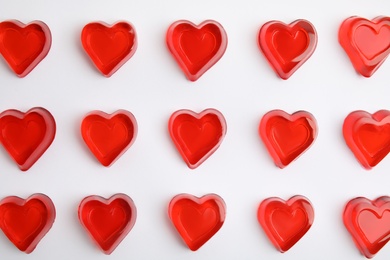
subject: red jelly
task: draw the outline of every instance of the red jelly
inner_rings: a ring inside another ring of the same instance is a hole
[[[107,255],[111,254],[132,229],[136,221],[137,211],[136,213],[136,208],[131,198],[124,194],[116,194],[107,199],[95,195],[89,196],[83,199],[79,206],[78,213],[79,220],[91,238],[99,247]]]
[[[17,76],[24,77],[32,71],[47,55],[51,47],[51,34],[50,30],[46,24],[40,21],[34,21],[26,25],[16,20],[12,20],[8,21],[0,22],[0,53]]]
[[[314,218],[314,210],[309,200],[302,196],[297,195],[286,201],[276,197],[268,198],[262,201],[258,209],[257,217],[259,222],[264,230],[269,239],[278,250],[283,253],[287,251],[299,241],[303,237],[313,224]]]
[[[196,251],[218,232],[224,222],[226,214],[226,206],[222,198],[214,194],[209,194],[199,198],[189,194],[179,194],[172,199],[169,205],[169,209],[168,211],[169,217],[183,240],[192,251]]]
[[[358,197],[351,200],[346,204],[343,216],[344,225],[351,235],[358,249],[367,258],[373,258],[390,239],[390,197],[384,196],[372,201],[363,197]]]
[[[380,110],[373,114],[363,111],[355,111],[351,113],[345,118],[343,126],[343,135],[346,143],[362,166],[367,169],[370,169],[375,166],[385,157],[386,157],[390,150],[390,111],[386,110]]]
[[[51,144],[54,139],[56,131],[56,124],[54,119],[50,112],[45,109],[40,107],[36,107],[31,109],[25,113],[15,110],[6,110],[0,114],[0,141],[8,153],[14,160],[22,171],[28,170],[43,154]]]
[[[81,132],[83,139],[90,150],[103,166],[111,166],[122,154],[126,152],[135,141],[137,134],[137,123],[133,114],[125,110],[119,110],[111,114],[107,114],[101,111],[94,111],[89,113],[83,120],[81,126]]]
[[[96,67],[104,76],[109,77],[114,74],[117,70],[133,56],[137,48],[137,41],[136,32],[133,26],[127,22],[119,22],[111,25],[101,22],[93,22],[95,23],[90,23],[85,26],[82,31],[81,38],[82,44],[84,49]]]
[[[169,28],[166,35],[166,42],[169,50],[187,77],[189,81],[195,81],[199,78],[217,62],[223,55],[227,47],[227,35],[222,26],[217,21],[207,20],[198,25],[193,24],[189,21],[181,20],[173,23]]]
[[[258,36],[258,41],[259,47],[270,64],[279,77],[286,80],[300,67],[308,60],[315,50],[317,45],[317,33],[314,26],[309,21],[303,20],[297,20],[288,25],[278,21],[270,21],[263,25],[260,30]]]
[[[201,164],[218,149],[227,131],[226,122],[222,114],[218,111],[214,109],[207,109],[198,114],[189,110],[179,110],[172,114],[169,121],[169,129],[170,135],[176,147],[187,164],[189,168],[194,169]]]
[[[316,120],[313,115],[305,111],[299,111],[290,115],[281,110],[272,110],[264,115],[259,124],[259,133],[269,153],[278,167],[283,168],[288,165],[310,147],[314,141],[318,133]]]
[[[12,243],[20,250],[28,254],[33,251],[41,240],[51,228],[55,220],[56,214],[55,207],[50,198],[43,194],[34,194],[25,200],[15,196],[7,197],[0,201],[0,228]]]
[[[371,77],[386,59],[390,52],[390,17],[385,17],[383,16],[374,18],[372,21],[356,16],[352,16],[343,21],[339,29],[339,43],[344,49],[351,61],[356,71],[366,77]]]

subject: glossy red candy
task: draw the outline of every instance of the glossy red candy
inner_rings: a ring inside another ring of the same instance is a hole
[[[386,110],[380,110],[373,114],[363,111],[355,111],[351,113],[345,118],[343,126],[343,134],[346,143],[362,166],[367,169],[370,169],[375,166],[385,157],[386,157],[390,150],[390,111]]]
[[[308,60],[315,50],[317,45],[317,33],[314,26],[309,21],[303,20],[297,20],[288,25],[278,21],[271,21],[264,24],[261,28],[258,35],[258,41],[259,47],[270,64],[279,77],[286,80],[300,67]]]
[[[56,131],[56,124],[54,119],[50,112],[43,108],[39,107],[35,107],[24,113],[17,110],[6,110],[0,114],[0,141],[8,153],[14,160],[22,171],[26,171],[38,160],[51,144],[54,139]]]
[[[17,76],[24,77],[28,74],[45,58],[49,51],[51,46],[51,34],[50,30],[46,24],[40,21],[34,21],[26,25],[16,20],[12,20],[8,21],[0,22],[0,53]]]
[[[314,210],[309,200],[303,196],[297,195],[286,201],[276,197],[268,198],[262,201],[258,209],[257,217],[259,222],[264,230],[269,239],[278,250],[283,253],[287,251],[299,241],[303,237],[313,224],[314,218]]]
[[[56,214],[55,207],[50,198],[43,194],[34,194],[25,200],[15,196],[7,197],[0,201],[0,228],[12,243],[20,250],[26,253],[31,253],[36,247],[41,240],[51,228],[55,220]]]
[[[216,151],[222,142],[227,130],[226,122],[222,114],[218,111],[214,109],[207,109],[198,114],[189,110],[179,110],[172,114],[169,120],[169,129],[170,135],[175,145],[189,168],[194,169],[204,162],[212,154]]]
[[[166,35],[166,42],[169,50],[187,77],[189,81],[195,81],[214,65],[223,55],[227,47],[227,35],[222,26],[217,21],[207,20],[198,25],[193,24],[189,21],[184,20],[180,20],[173,23],[169,28]]]
[[[94,195],[84,198],[79,205],[78,214],[79,219],[82,225],[86,230],[90,237],[99,247],[107,255],[111,254],[132,229],[136,221],[137,214],[135,206],[131,198],[124,194],[116,194],[107,199]]]
[[[183,240],[192,251],[196,251],[218,232],[224,222],[226,214],[226,206],[222,198],[214,194],[209,194],[199,198],[189,194],[179,194],[172,199],[169,205],[169,209],[168,211],[169,217]]]
[[[129,22],[119,22],[111,25],[101,22],[93,22],[95,23],[90,23],[85,26],[82,31],[81,38],[82,44],[84,49],[96,67],[104,76],[109,77],[114,74],[117,70],[133,56],[137,48],[137,38],[135,29]]]
[[[89,113],[82,121],[81,128],[81,132],[83,139],[90,150],[103,166],[111,166],[135,141],[137,134],[137,123],[133,114],[125,110],[119,110],[111,114],[107,114],[101,111],[94,111]]]
[[[358,197],[351,200],[346,204],[343,216],[344,225],[351,235],[357,247],[366,258],[373,258],[390,239],[390,197],[384,196],[372,201],[363,197]]]
[[[390,53],[390,17],[375,17],[372,21],[356,16],[352,16],[343,21],[339,29],[339,43],[344,49],[351,61],[356,71],[366,77],[372,76],[385,60]]]
[[[281,110],[272,110],[264,115],[259,124],[259,133],[269,153],[278,167],[283,168],[289,164],[298,157],[310,147],[314,141],[318,133],[316,120],[313,115],[305,111],[300,111],[296,112],[291,115]]]

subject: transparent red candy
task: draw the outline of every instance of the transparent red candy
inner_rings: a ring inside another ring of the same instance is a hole
[[[379,16],[375,18],[371,21],[357,16],[352,16],[343,21],[339,29],[339,34],[338,36],[339,42],[347,54],[354,67],[357,72],[366,77],[371,77],[386,59],[390,52],[390,17]]]
[[[271,66],[278,75],[281,78],[286,80],[300,67],[308,60],[315,50],[317,45],[317,33],[314,26],[308,21],[300,19],[295,21],[288,25],[278,21],[271,21],[264,24],[261,28],[258,35],[258,41],[259,47]]]
[[[195,81],[199,78],[217,62],[223,55],[227,47],[227,35],[222,26],[218,22],[211,20],[207,20],[198,25],[196,25],[189,21],[184,20],[180,20],[173,23],[169,28],[166,35],[166,42],[169,50],[189,81]]]
[[[14,160],[22,171],[28,170],[43,154],[51,144],[54,139],[56,131],[56,124],[54,119],[50,112],[43,108],[39,107],[35,107],[24,113],[17,110],[6,110],[0,114],[0,142],[8,153]]]
[[[89,196],[83,199],[80,204],[78,210],[78,218],[90,237],[104,253],[108,255],[111,254],[132,229],[136,221],[137,213],[135,205],[131,198],[124,194],[116,194],[108,199],[95,195]]]
[[[222,114],[218,111],[214,109],[207,109],[198,114],[189,110],[179,110],[172,114],[169,120],[169,129],[170,135],[175,145],[189,168],[194,169],[204,162],[204,161],[216,151],[222,142],[227,130],[226,122]]]
[[[373,258],[390,239],[390,197],[386,196],[382,196],[372,201],[363,197],[358,197],[351,200],[346,204],[343,215],[344,225],[351,235],[355,244],[359,250],[366,258]]]
[[[50,198],[43,194],[34,194],[27,199],[23,199],[15,196],[6,197],[0,201],[0,228],[8,238],[19,250],[29,254],[33,251],[41,240],[51,228],[55,220],[56,214],[55,207]]]
[[[352,112],[345,118],[343,126],[343,135],[346,143],[357,159],[365,169],[370,169],[377,165],[380,161],[386,157],[390,150],[390,111],[386,110],[380,110],[373,114],[367,113],[369,112],[359,110]]]
[[[306,197],[298,195],[286,201],[276,197],[273,197],[263,200],[259,206],[257,215],[258,220],[272,244],[282,253],[287,251],[299,241],[303,237],[313,224],[314,218],[314,210],[312,205]]]
[[[81,39],[84,50],[89,56],[91,60],[99,71],[106,77],[110,77],[133,56],[137,48],[137,38],[135,29],[130,23],[121,21],[111,25],[101,22],[88,23],[82,30]]]
[[[305,111],[300,111],[296,112],[291,115],[281,110],[272,110],[264,115],[261,120],[259,126],[259,134],[265,145],[268,151],[275,163],[279,168],[283,168],[288,165],[297,158],[311,146],[315,139],[318,133],[317,124],[313,115]]]
[[[192,251],[196,251],[208,241],[212,237],[217,233],[222,226],[224,222],[226,214],[226,206],[222,198],[214,194],[207,194],[200,198],[194,196],[189,194],[179,194],[172,199],[169,205],[168,213],[170,219],[185,243]]]
[[[0,53],[17,76],[24,77],[32,71],[47,55],[51,47],[51,34],[50,30],[46,24],[40,21],[34,21],[26,25],[16,20],[8,20],[0,23]]]
[[[81,128],[81,132],[83,139],[87,146],[101,164],[108,167],[113,164],[122,154],[126,152],[135,141],[137,134],[137,123],[133,114],[125,110],[119,110],[111,114],[107,114],[101,111],[93,111],[86,115],[82,121]]]

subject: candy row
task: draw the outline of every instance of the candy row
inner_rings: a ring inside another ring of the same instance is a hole
[[[131,198],[124,194],[118,193],[107,199],[96,195],[88,196],[81,201],[78,208],[78,218],[85,230],[98,247],[106,254],[111,254],[132,229],[135,224],[137,216],[136,206]],[[24,199],[14,196],[7,197],[0,201],[0,227],[9,240],[20,250],[26,253],[31,253],[40,241],[51,228],[55,220],[56,214],[55,206],[50,198],[43,194],[34,194],[28,198]],[[189,194],[178,194],[169,202],[168,215],[173,225],[189,249],[196,251],[218,232],[224,223],[226,215],[226,205],[223,199],[215,194],[207,194],[200,198]],[[266,198],[260,203],[257,213],[258,220],[265,233],[276,249],[283,253],[287,251],[299,241],[311,227],[314,221],[314,209],[310,201],[304,196],[296,195],[286,201],[277,197]],[[364,256],[371,258],[390,240],[390,228],[384,213],[390,211],[390,197],[383,196],[371,201],[363,197],[358,197],[351,200],[346,204],[343,215],[344,225],[351,235],[357,247]]]
[[[35,107],[24,113],[17,110],[6,110],[0,114],[0,142],[22,171],[28,170],[43,154],[53,142],[56,131],[56,124],[54,118],[49,111],[40,107]],[[201,164],[218,149],[227,132],[227,123],[222,113],[215,109],[207,109],[199,113],[183,109],[175,112],[169,117],[168,128],[172,140],[178,151],[189,168],[194,169]],[[266,113],[262,118],[259,125],[259,134],[274,163],[280,168],[284,168],[306,151],[313,143],[317,137],[318,129],[315,117],[307,111],[298,111],[291,115],[281,110],[273,110]],[[111,166],[135,141],[138,129],[137,122],[133,114],[125,110],[119,110],[111,114],[100,111],[92,111],[83,118],[81,125],[81,135],[86,145],[102,165]],[[379,163],[390,152],[390,110],[380,110],[373,114],[361,110],[352,112],[345,118],[343,126],[343,135],[347,145],[364,168],[370,169]]]
[[[197,25],[185,20],[179,20],[170,25],[166,34],[166,43],[171,54],[190,81],[195,81],[214,65],[223,55],[227,47],[227,35],[221,24],[212,20],[207,20]],[[288,24],[278,21],[269,21],[260,28],[257,41],[260,49],[271,66],[280,78],[287,79],[304,63],[308,60],[315,50],[317,45],[317,33],[315,27],[308,21],[300,19]],[[370,77],[386,59],[390,52],[390,17],[382,16],[369,20],[356,16],[345,19],[340,27],[338,36],[340,44],[345,50],[357,72],[366,77]],[[105,76],[110,77],[125,63],[133,56],[137,47],[137,35],[133,25],[127,22],[122,21],[111,25],[101,22],[88,23],[83,29],[81,35],[81,42],[84,49],[97,69]],[[0,22],[0,52],[10,67],[19,77],[23,77],[30,73],[37,64],[43,60],[50,50],[52,38],[49,27],[41,21],[34,21],[26,25],[16,20]]]

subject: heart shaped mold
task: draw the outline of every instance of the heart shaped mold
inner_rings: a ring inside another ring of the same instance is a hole
[[[279,168],[283,168],[299,157],[304,152],[310,147],[316,138],[318,133],[316,120],[313,115],[305,111],[300,111],[296,112],[291,115],[281,110],[272,110],[264,115],[261,120],[259,126],[259,134],[274,162]]]
[[[276,197],[267,198],[260,203],[257,214],[258,220],[272,244],[282,253],[288,251],[293,246],[305,235],[312,225],[314,220],[314,210],[312,205],[306,197],[300,195],[296,195],[286,201]]]
[[[372,201],[363,197],[358,197],[351,200],[346,204],[343,215],[344,225],[352,237],[354,242],[361,253],[367,258],[371,258],[375,256],[390,239],[390,197],[386,196],[382,196]]]
[[[118,110],[111,114],[107,114],[101,111],[93,111],[87,114],[82,121],[81,126],[81,132],[84,142],[93,154],[99,161],[103,165],[107,167],[111,165],[124,153],[129,149],[136,139],[138,129],[137,122],[133,114],[125,110]]]
[[[190,169],[195,169],[217,150],[222,142],[227,130],[226,122],[221,112],[214,109],[207,109],[198,114],[192,111],[183,109],[177,111],[172,114],[169,120],[169,132],[173,142],[186,163]]]
[[[11,242],[20,250],[28,254],[32,252],[40,241],[50,230],[55,220],[56,214],[55,207],[50,198],[43,194],[34,194],[27,199],[23,199],[15,196],[6,197],[0,201],[0,228]]]
[[[222,25],[215,21],[211,20],[207,20],[198,25],[196,25],[189,21],[184,20],[180,20],[173,23],[168,29],[166,36],[166,42],[169,50],[189,81],[195,81],[199,78],[216,63],[218,62],[225,52],[227,47],[227,35]]]
[[[364,168],[369,169],[375,166],[386,157],[390,150],[390,111],[386,110],[380,110],[373,114],[371,114],[365,111],[358,110],[352,112],[345,118],[343,126],[343,135],[347,145]]]
[[[382,64],[390,53],[390,17],[386,17],[382,16],[374,18],[372,21],[356,16],[352,16],[343,21],[339,29],[339,34],[338,36],[339,42],[347,54],[356,71],[366,77],[371,77]]]
[[[260,28],[258,36],[258,43],[259,47],[271,66],[281,79],[286,80],[311,57],[317,46],[317,33],[314,26],[308,21],[300,19],[295,21],[288,25],[278,21],[270,21],[266,23]]]
[[[173,224],[183,240],[192,251],[196,251],[208,241],[212,237],[217,233],[222,226],[224,222],[226,214],[226,206],[222,198],[214,194],[208,194],[200,198],[194,196],[189,194],[179,194],[174,197],[169,204],[168,214]]]
[[[121,21],[111,25],[109,25],[103,22],[95,22],[87,24],[83,29],[81,35],[81,41],[84,49],[96,67],[105,77],[110,77],[133,56],[137,48],[137,38],[135,28],[128,22]]]
[[[137,213],[135,205],[131,198],[124,194],[116,194],[108,199],[95,195],[89,196],[83,199],[80,204],[78,210],[78,218],[90,237],[99,247],[107,255],[111,254],[132,229],[136,221]]]
[[[43,108],[39,107],[35,107],[24,113],[17,110],[6,110],[0,114],[0,141],[4,148],[17,164],[22,171],[27,171],[43,154],[51,144],[54,139],[56,131],[56,124],[54,119],[50,112]]]
[[[14,72],[19,77],[24,77],[32,71],[47,55],[51,47],[51,42],[52,42],[50,29],[46,24],[41,21],[34,21],[26,25],[19,21],[15,20],[10,20],[8,21],[4,21],[0,23],[0,53]]]

